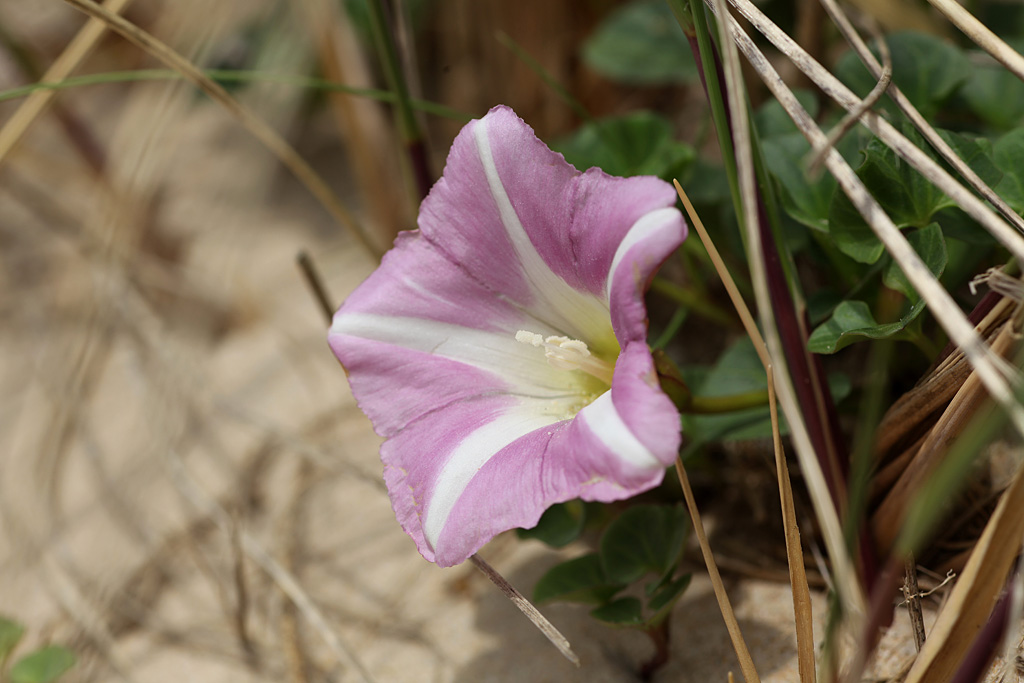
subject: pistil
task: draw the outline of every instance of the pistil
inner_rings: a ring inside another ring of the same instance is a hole
[[[590,352],[586,343],[582,341],[563,336],[549,336],[545,338],[540,334],[523,330],[518,330],[515,337],[518,342],[544,349],[545,356],[552,367],[565,370],[576,370],[584,372],[600,380],[606,384],[611,386],[614,366],[595,356]]]

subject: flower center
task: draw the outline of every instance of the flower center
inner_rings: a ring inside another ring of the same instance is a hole
[[[516,341],[539,348],[543,347],[545,355],[550,365],[556,368],[566,370],[578,370],[586,373],[598,379],[608,385],[612,385],[613,365],[593,355],[585,342],[563,336],[549,336],[545,338],[541,334],[519,329],[515,336]]]

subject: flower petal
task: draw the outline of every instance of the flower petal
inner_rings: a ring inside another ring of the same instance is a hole
[[[623,345],[629,341],[644,341],[647,336],[647,317],[644,295],[656,271],[686,237],[687,229],[680,213],[674,208],[665,208],[645,214],[634,223],[619,245],[612,260],[607,281],[607,296],[610,303],[611,321],[619,342]]]
[[[389,436],[425,414],[456,401],[480,395],[502,393],[557,398],[575,390],[571,373],[555,372],[537,349],[515,341],[515,330],[526,328],[545,335],[558,333],[480,285],[461,268],[451,263],[418,233],[404,233],[379,268],[348,299],[336,315],[329,334],[329,344],[349,374],[354,395],[381,435]]]
[[[572,421],[553,418],[548,401],[507,397],[491,397],[452,404],[409,426],[382,447],[385,476],[396,514],[424,557],[443,567],[461,563],[496,534],[515,527],[533,527],[548,506],[578,497],[605,502],[627,498],[661,483],[665,467],[674,461],[680,442],[679,416],[670,400],[658,388],[652,360],[645,343],[629,344],[616,366],[614,387],[581,410]]]

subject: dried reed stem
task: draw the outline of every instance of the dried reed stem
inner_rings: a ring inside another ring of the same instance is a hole
[[[825,145],[819,148],[815,148],[809,155],[810,160],[807,164],[808,172],[813,175],[818,173],[829,148],[833,147],[854,126],[858,123],[863,114],[873,108],[890,86],[893,72],[891,56],[888,46],[883,37],[879,34],[877,41],[883,66],[881,73],[874,74],[878,80],[876,84],[868,94],[857,107],[849,111],[835,127],[829,132]],[[822,0],[823,3],[829,0]]]
[[[978,633],[987,622],[1012,566],[1019,553],[1024,529],[1024,467],[1019,467],[1009,488],[1004,492],[996,509],[986,526],[952,591],[948,603],[943,609],[933,627],[931,636],[926,642],[906,679],[906,683],[944,683],[952,679]]]
[[[863,602],[859,582],[849,556],[833,497],[809,435],[786,362],[779,331],[774,315],[764,269],[756,207],[757,193],[744,86],[736,44],[727,34],[735,22],[729,14],[725,0],[713,0],[713,6],[718,16],[719,37],[726,83],[729,96],[732,133],[740,184],[747,239],[748,260],[761,326],[764,332],[783,410],[789,422],[801,468],[806,478],[813,506],[820,522],[833,565],[839,594],[856,611]]]
[[[815,679],[813,624],[809,587],[806,575],[789,474],[781,439],[779,428],[773,368],[768,350],[750,312],[738,290],[719,253],[687,196],[677,181],[673,181],[691,222],[697,231],[724,286],[765,369],[769,396],[769,406],[785,535],[790,582],[792,586],[798,650],[798,666],[801,683],[814,683]]]
[[[937,9],[959,29],[973,41],[985,50],[1020,79],[1024,81],[1024,58],[980,22],[975,16],[954,0],[928,0],[932,6]]]
[[[745,680],[749,683],[759,683],[760,679],[758,675],[748,648],[744,639],[712,552],[704,528],[682,460],[677,457],[675,465],[695,534],[698,540],[721,613],[725,622]]]
[[[883,209],[869,193],[851,167],[836,150],[832,148],[826,157],[826,165],[854,206],[861,214],[924,300],[953,343],[960,347],[987,390],[1008,414],[1018,432],[1024,435],[1024,408],[1018,403],[1008,382],[1009,377],[1018,382],[1018,371],[991,351],[945,289],[934,276]],[[758,74],[812,145],[825,143],[825,135],[781,79],[776,71],[748,36],[731,17],[724,17],[722,24],[727,23],[732,36]],[[737,5],[750,6],[749,0],[731,0]],[[873,116],[869,112],[864,119]],[[1011,230],[1004,222],[998,221]]]
[[[957,203],[966,213],[976,220],[1013,254],[1024,263],[1024,236],[999,217],[981,200],[955,180],[937,163],[900,133],[882,117],[870,111],[862,115],[861,122],[903,159]],[[750,0],[730,0],[734,7],[761,33],[786,56],[826,94],[847,110],[856,108],[861,100],[825,68],[808,54],[754,5]],[[740,45],[745,54],[754,51],[766,65],[771,66],[745,33],[739,28],[742,39],[752,50]],[[762,80],[769,78],[778,79],[773,67],[774,76],[761,75]]]
[[[330,626],[322,612],[303,588],[292,573],[288,571],[263,548],[260,543],[244,530],[238,530],[238,539],[245,554],[259,566],[291,601],[307,621],[321,637],[336,658],[351,667],[365,683],[373,683],[372,677],[356,655],[340,638]],[[230,517],[221,505],[198,486],[189,475],[179,454],[172,449],[167,449],[166,459],[174,483],[181,495],[200,511],[214,521],[224,534],[231,536],[232,531]]]
[[[224,107],[247,130],[275,155],[307,188],[320,202],[336,221],[347,229],[368,252],[376,258],[380,255],[379,251],[363,231],[352,215],[322,178],[298,153],[287,141],[265,122],[232,97],[222,86],[211,79],[186,58],[158,39],[125,19],[112,13],[92,0],[63,0],[69,4],[92,17],[105,23],[114,31],[163,63],[173,69]]]
[[[98,18],[91,18],[80,30],[42,77],[42,82],[58,82],[68,77],[91,52],[104,32],[108,22]],[[56,90],[38,90],[29,95],[0,130],[0,164],[1,166],[35,120],[46,108],[56,95]],[[111,16],[116,16],[127,7],[132,0],[107,0],[101,8]]]
[[[925,119],[898,87],[890,85],[888,92],[891,99],[935,150],[983,197],[998,209],[1001,215],[1022,233],[1024,233],[1024,219],[1019,215],[961,159],[952,148]],[[880,65],[874,55],[855,29],[846,15],[835,0],[820,0],[846,40],[851,45],[867,68],[878,78],[880,71]],[[879,41],[880,53],[885,41]]]
[[[579,657],[574,653],[568,640],[537,610],[535,606],[500,574],[477,554],[470,556],[471,561],[541,632],[559,651],[562,655],[577,667],[581,665]]]

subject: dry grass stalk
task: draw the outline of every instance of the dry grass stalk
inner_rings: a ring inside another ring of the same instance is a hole
[[[928,0],[932,6],[936,8],[973,41],[985,50],[1019,78],[1024,80],[1024,57],[1008,45],[983,24],[961,5],[953,0]]]
[[[200,89],[221,105],[238,120],[240,124],[263,144],[302,182],[339,224],[345,227],[372,256],[379,259],[380,251],[363,231],[352,215],[323,179],[298,153],[289,143],[264,121],[236,100],[220,85],[208,77],[191,62],[160,40],[123,18],[112,13],[92,0],[64,0],[69,4],[87,14],[106,23],[111,29],[169,67],[182,74],[184,78]]]
[[[888,92],[891,99],[929,143],[977,192],[999,210],[1002,216],[1024,234],[1024,219],[1019,215],[960,158],[957,154],[925,119],[898,87],[890,86]],[[873,54],[853,26],[849,19],[835,0],[820,0],[846,40],[857,53],[860,59],[877,78],[882,68]],[[885,48],[884,41],[878,40],[880,52]]]
[[[536,608],[525,596],[513,586],[498,572],[478,555],[474,554],[469,559],[500,590],[543,634],[559,651],[562,655],[577,667],[581,665],[580,659],[572,650],[569,642]]]
[[[874,73],[877,83],[862,101],[859,106],[849,111],[833,129],[829,132],[825,146],[813,150],[808,156],[807,168],[809,174],[814,175],[818,173],[829,148],[833,147],[844,135],[858,123],[860,118],[876,104],[890,87],[893,73],[891,54],[885,41],[879,34],[877,41],[882,62],[882,70]],[[829,0],[822,0],[823,4]]]
[[[766,371],[772,432],[785,534],[790,583],[792,587],[798,651],[798,669],[802,683],[813,683],[815,675],[813,624],[809,587],[806,575],[789,474],[779,430],[773,368],[768,350],[752,316],[713,242],[687,196],[677,181],[674,182],[677,192],[721,279]],[[731,610],[723,585],[719,597],[719,586],[713,579],[713,585],[732,637]],[[705,548],[705,541],[700,545],[710,572],[715,561],[709,546]],[[681,483],[685,475],[681,461],[676,461]],[[735,633],[742,639],[737,623]],[[698,509],[693,503],[691,515]],[[734,638],[734,647],[740,651]],[[688,507],[692,502],[687,498]]]
[[[882,117],[870,111],[863,115],[861,122],[903,159],[946,194],[1020,260],[1024,262],[1024,237],[996,214],[981,200],[955,180],[937,163],[900,133]],[[809,55],[749,0],[730,0],[734,7],[761,33],[786,56],[826,94],[848,111],[857,107],[861,100],[832,74]],[[744,42],[761,54],[741,29]],[[778,79],[777,73],[773,76],[760,75],[763,81],[766,77]],[[741,46],[745,54],[750,50]],[[759,59],[767,63],[762,54]]]
[[[871,524],[873,536],[878,546],[883,552],[891,549],[899,534],[908,508],[912,500],[921,487],[942,461],[949,448],[984,403],[987,397],[977,373],[972,373],[956,393],[895,484],[872,515]],[[1014,333],[1009,324],[1004,324],[992,344],[993,351],[1002,354],[1008,353],[1014,342]]]
[[[381,115],[379,106],[372,101],[332,91],[327,97],[339,131],[359,194],[365,203],[374,234],[382,244],[389,244],[397,232],[408,227],[408,204],[394,200],[398,186],[394,160],[398,158],[390,133],[390,125]],[[371,87],[370,67],[360,49],[359,41],[354,28],[344,15],[342,8],[327,0],[302,0],[299,5],[306,20],[322,68],[326,77],[336,82],[361,87]]]
[[[735,25],[724,0],[713,0],[714,9],[719,18],[720,46],[730,106],[731,124],[744,213],[743,219],[747,235],[746,246],[761,325],[765,333],[773,373],[778,379],[777,390],[790,427],[798,458],[833,566],[836,586],[842,600],[855,612],[860,612],[863,604],[860,586],[847,549],[836,507],[809,436],[786,363],[780,335],[774,316],[765,273],[757,215],[757,189],[747,116],[746,91],[736,45],[728,36],[729,25]]]
[[[746,683],[759,683],[760,679],[746,643],[744,639],[712,552],[692,490],[681,459],[676,458],[676,470],[693,526],[694,533],[698,540],[715,594]]]
[[[1024,408],[1017,402],[1007,378],[1016,384],[1019,380],[1019,372],[989,349],[950,295],[929,270],[904,236],[878,203],[868,192],[851,167],[836,150],[832,149],[826,157],[826,165],[843,190],[924,300],[953,343],[962,350],[988,392],[1007,412],[1016,430],[1024,435]],[[759,75],[812,146],[825,143],[825,135],[781,79],[774,68],[731,16],[726,23],[734,39]],[[733,0],[738,5],[750,5],[746,0]]]
[[[988,619],[996,600],[1003,589],[1010,570],[1020,551],[1024,528],[1024,467],[1019,467],[1010,486],[1004,493],[995,512],[986,526],[964,570],[953,589],[949,601],[940,614],[932,630],[931,636],[926,642],[906,679],[906,683],[945,683],[951,680],[977,634]]]
[[[293,575],[267,552],[258,541],[245,531],[239,530],[238,539],[245,554],[267,574],[295,606],[306,620],[316,631],[338,660],[344,662],[353,669],[364,683],[373,683],[373,678],[351,648],[344,643],[328,623],[323,613]],[[217,501],[210,497],[191,479],[181,458],[172,448],[165,453],[168,467],[174,484],[183,497],[204,515],[212,519],[228,537],[232,533],[230,517]]]
[[[67,78],[90,53],[104,33],[107,22],[97,18],[91,18],[66,47],[60,56],[53,63],[42,78],[42,82],[58,82]],[[1,166],[35,120],[46,108],[56,95],[56,90],[37,90],[26,98],[0,131],[0,164]],[[113,16],[119,15],[133,0],[107,0],[102,8]]]

